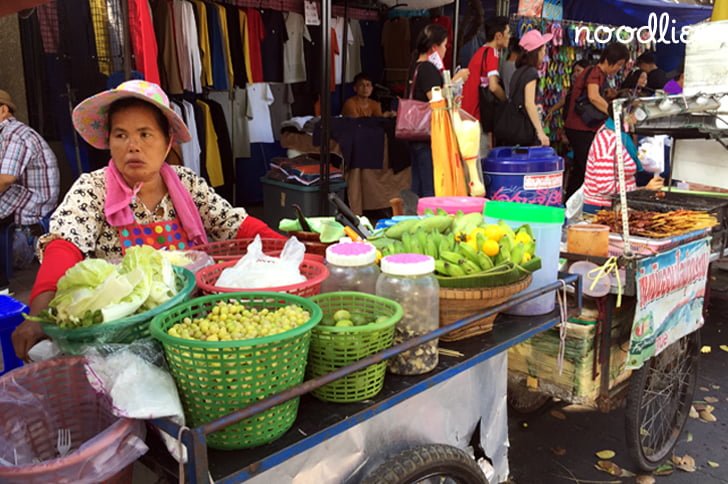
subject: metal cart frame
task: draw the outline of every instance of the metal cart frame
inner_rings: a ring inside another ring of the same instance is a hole
[[[464,356],[459,360],[452,358],[442,358],[437,368],[428,374],[410,377],[397,377],[397,383],[392,385],[393,378],[386,379],[384,391],[370,402],[344,405],[342,417],[330,424],[321,424],[315,434],[303,436],[296,431],[296,425],[278,441],[258,449],[224,452],[236,462],[235,471],[217,476],[215,482],[243,482],[331,438],[376,415],[385,413],[396,405],[415,395],[426,392],[435,385],[464,372],[478,364],[504,352],[509,348],[555,326],[562,319],[557,311],[541,317],[500,317],[491,333],[453,343],[447,343],[447,347],[461,352]],[[577,297],[577,304],[581,308],[581,277],[569,274],[560,274],[559,280],[541,288],[522,293],[495,307],[377,353],[327,375],[308,381],[214,421],[191,429],[183,428],[168,419],[154,419],[151,424],[174,438],[179,438],[188,452],[188,459],[184,471],[192,484],[209,482],[211,464],[215,464],[208,453],[206,435],[236,423],[362,369],[459,329],[483,317],[499,313],[530,299],[571,286]],[[167,454],[165,463],[160,455],[152,456],[153,463],[173,475],[177,474],[177,464]],[[331,404],[311,403],[322,406]]]

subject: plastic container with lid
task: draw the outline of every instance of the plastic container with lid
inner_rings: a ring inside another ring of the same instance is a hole
[[[490,200],[507,201],[552,206],[562,206],[562,189],[564,165],[563,160],[551,147],[538,147],[506,147],[494,148],[484,161],[483,168],[487,195]]]
[[[609,236],[610,230],[609,226],[594,224],[577,224],[568,227],[567,236],[567,250],[569,253],[586,255],[591,256],[608,257],[609,253]]]
[[[396,301],[403,307],[404,315],[395,328],[394,345],[399,344],[411,338],[431,332],[439,327],[439,284],[434,275],[435,263],[433,257],[417,254],[398,254],[385,257],[381,262],[382,273],[377,281],[376,294]],[[413,375],[426,373],[434,369],[438,363],[438,343],[436,339],[402,353],[389,360],[389,371],[396,374]]]
[[[489,201],[485,207],[485,217],[487,223],[496,223],[500,220],[504,220],[511,228],[516,229],[522,225],[529,224],[533,232],[536,245],[535,253],[542,261],[541,269],[534,272],[532,282],[527,290],[535,290],[556,281],[558,277],[561,236],[565,215],[565,210],[561,208],[518,203]],[[505,313],[522,316],[530,316],[546,314],[554,310],[555,306],[555,293],[549,293],[516,306]]]
[[[376,248],[370,244],[361,242],[350,242],[348,243],[339,243],[329,246],[326,251],[326,260],[330,275],[322,284],[322,293],[345,291],[353,291],[371,294],[375,294],[377,282],[380,272],[376,264]]]

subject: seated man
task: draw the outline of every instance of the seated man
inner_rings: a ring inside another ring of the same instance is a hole
[[[360,73],[355,76],[353,87],[356,95],[346,100],[342,108],[342,115],[344,116],[357,118],[362,117],[390,117],[395,114],[391,112],[383,113],[380,102],[369,99],[373,91],[373,85],[371,79],[364,73]]]
[[[56,157],[46,142],[37,132],[14,117],[16,109],[11,97],[6,91],[0,90],[0,226],[6,226],[14,222],[17,228],[16,239],[25,238],[27,244],[33,244],[34,237],[42,234],[43,230],[39,224],[41,220],[55,209],[58,199],[60,187],[60,176]],[[0,289],[8,285],[4,263],[4,257],[0,257]],[[30,254],[29,260],[21,261],[19,265],[32,261],[32,248],[25,254]]]

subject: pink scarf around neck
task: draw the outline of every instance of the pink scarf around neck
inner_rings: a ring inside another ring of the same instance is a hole
[[[207,243],[206,233],[197,208],[189,192],[182,184],[177,173],[165,162],[161,168],[160,173],[181,224],[187,234],[189,241],[193,242],[198,245]],[[106,192],[104,211],[106,218],[110,225],[117,227],[129,225],[135,222],[134,215],[130,205],[141,188],[141,182],[133,188],[129,187],[111,159],[105,172]]]

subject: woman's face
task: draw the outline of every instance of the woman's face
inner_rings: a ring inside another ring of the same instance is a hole
[[[436,44],[433,48],[439,55],[441,59],[444,59],[447,51],[447,39],[446,39],[440,44]]]
[[[573,78],[575,79],[579,77],[585,69],[580,65],[576,65],[573,70]]]
[[[638,79],[637,83],[637,87],[641,89],[647,86],[648,79],[648,75],[647,73],[643,71]]]
[[[138,106],[130,106],[115,113],[110,120],[110,135],[109,144],[112,158],[117,168],[129,185],[133,187],[136,183],[150,181],[159,175],[160,169],[165,161],[169,145],[169,134],[162,131],[152,107]]]

